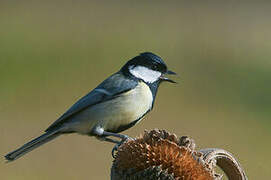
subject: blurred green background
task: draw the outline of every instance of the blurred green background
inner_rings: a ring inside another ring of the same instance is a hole
[[[14,1],[0,1],[0,155],[2,156],[40,134],[70,106],[108,76],[117,70],[129,59],[144,51],[154,52],[164,58],[169,67],[180,75],[178,85],[163,84],[160,89],[154,109],[144,120],[133,128],[123,133],[136,137],[146,129],[160,128],[182,135],[188,135],[194,138],[199,148],[215,147],[225,149],[233,153],[244,167],[250,179],[268,179],[271,175],[270,169],[271,131],[270,123],[271,107],[271,20],[271,3],[262,1],[204,1],[200,2],[178,1],[71,1]],[[109,179],[110,169],[112,160],[111,153],[112,145],[86,136],[65,135],[12,163],[5,164],[3,157],[0,163],[0,179],[26,179],[30,180],[69,179]]]

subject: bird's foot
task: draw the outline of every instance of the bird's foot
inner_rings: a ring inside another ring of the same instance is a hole
[[[129,140],[134,140],[134,139],[126,135],[123,135],[124,137],[120,142],[116,143],[114,147],[113,148],[111,154],[112,152],[112,157],[115,158],[116,156],[116,152],[117,152],[119,147],[125,142]]]

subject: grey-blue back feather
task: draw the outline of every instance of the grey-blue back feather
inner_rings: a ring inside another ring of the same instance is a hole
[[[52,130],[57,127],[59,127],[65,122],[72,116],[76,115],[79,112],[94,105],[99,104],[99,103],[111,100],[115,98],[120,94],[124,92],[126,92],[134,88],[135,88],[138,83],[138,81],[134,79],[125,77],[122,73],[121,71],[119,72],[114,74],[105,80],[93,90],[78,101],[67,111],[50,126],[45,130],[46,132]]]

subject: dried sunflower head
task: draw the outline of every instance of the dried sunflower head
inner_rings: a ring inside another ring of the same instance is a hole
[[[186,137],[178,139],[176,135],[167,132],[163,130],[151,130],[153,131],[146,132],[141,136],[134,140],[130,140],[122,144],[119,148],[111,170],[111,179],[165,179],[188,180],[211,180],[215,179],[215,175],[210,167],[204,163],[201,158],[201,154],[194,151],[195,146],[192,140]]]

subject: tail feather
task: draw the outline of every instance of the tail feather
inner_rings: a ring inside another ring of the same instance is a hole
[[[6,155],[5,156],[6,160],[8,160],[10,162],[15,160],[27,153],[46,143],[54,139],[60,135],[57,131],[52,131],[54,132],[47,132],[31,141],[25,144],[19,148],[12,152],[11,152]]]

